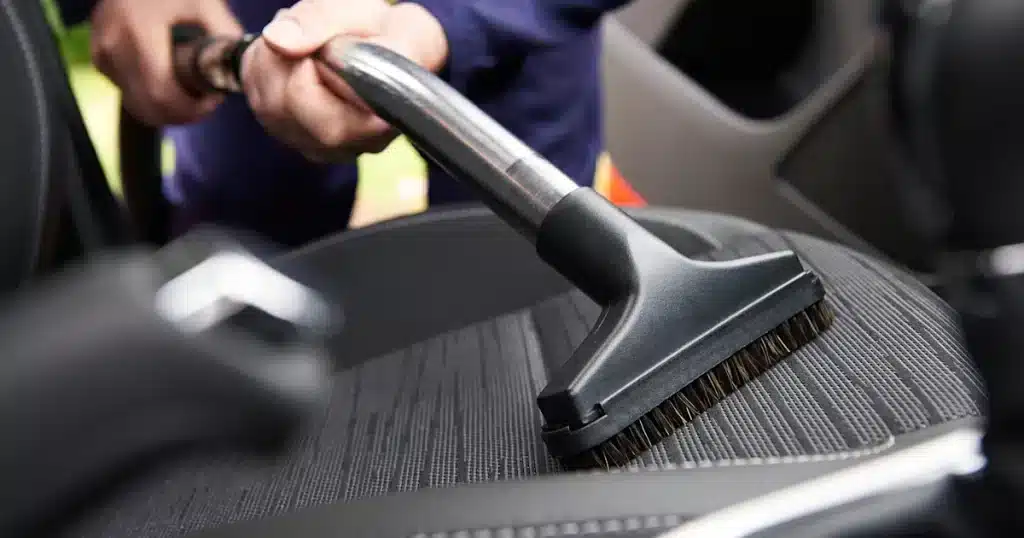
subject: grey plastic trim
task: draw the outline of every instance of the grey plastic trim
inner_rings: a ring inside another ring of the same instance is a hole
[[[878,159],[889,159],[884,142],[868,148],[864,140],[880,140],[886,128],[883,91],[878,84],[859,84],[887,58],[887,37],[876,21],[874,3],[820,0],[814,36],[797,73],[824,73],[824,81],[800,80],[790,82],[818,85],[804,101],[778,119],[756,120],[739,115],[657,54],[652,45],[667,24],[663,16],[673,17],[688,6],[690,0],[672,2],[637,2],[607,20],[604,28],[603,73],[606,144],[618,168],[642,196],[655,205],[691,208],[737,215],[769,226],[809,233],[878,254],[881,249],[897,256],[907,241],[898,237],[862,238],[828,214],[812,207],[778,176],[780,165],[809,132],[841,104],[866,98],[871,118],[864,121],[862,113],[842,118],[828,140],[818,140],[799,172],[821,182],[814,188],[828,190],[836,166],[844,166],[829,153],[837,147],[856,147]],[[898,213],[873,210],[868,200],[893,199],[891,185],[881,178],[865,178],[865,195],[850,201],[871,229],[902,226]],[[849,183],[833,190],[840,194],[851,188]]]
[[[614,18],[634,35],[645,43],[650,44],[656,43],[664,34],[676,15],[688,6],[694,0],[658,0],[654,1],[633,1],[615,13]]]
[[[858,48],[850,60],[807,100],[786,116],[773,121],[753,121],[740,116],[722,104],[694,82],[680,73],[614,20],[608,20],[605,25],[604,72],[607,145],[618,167],[640,193],[656,204],[722,212],[741,216],[772,226],[830,236],[830,231],[816,224],[784,198],[776,186],[775,166],[811,125],[829,109],[857,81],[877,52],[878,42],[873,39]]]

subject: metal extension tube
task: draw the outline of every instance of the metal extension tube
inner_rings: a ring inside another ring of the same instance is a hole
[[[451,175],[476,187],[495,211],[531,240],[550,210],[567,195],[578,188],[577,184],[490,118],[464,97],[433,75],[396,53],[376,45],[333,42],[320,50],[319,59],[346,82],[379,115],[401,131],[419,148],[442,165]]]

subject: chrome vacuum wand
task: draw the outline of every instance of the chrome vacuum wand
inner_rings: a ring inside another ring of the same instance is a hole
[[[511,134],[453,89],[400,55],[380,46],[362,43],[330,43],[319,52],[319,59],[350,86],[384,119],[404,133],[411,142],[454,177],[469,178],[491,208],[510,224],[532,240],[545,218],[564,197],[579,188],[575,182]]]

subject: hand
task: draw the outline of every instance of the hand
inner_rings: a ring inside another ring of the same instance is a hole
[[[95,66],[122,89],[124,105],[130,113],[138,119],[153,126],[160,126],[193,122],[210,112],[219,104],[221,98],[214,96],[196,99],[187,94],[176,81],[172,64],[171,26],[178,23],[199,23],[211,34],[235,37],[243,35],[243,29],[223,0],[100,0],[91,16],[92,32],[91,52]]]
[[[374,43],[392,50],[431,71],[437,71],[443,66],[448,54],[447,40],[439,22],[420,5],[405,3],[392,5],[385,0],[302,0],[288,10],[282,10],[265,29],[261,37],[250,46],[242,60],[242,82],[252,110],[268,132],[301,152],[308,158],[317,162],[350,160],[363,153],[376,153],[384,150],[396,136],[394,130],[368,108],[340,78],[323,67],[310,56],[328,42],[347,39]]]

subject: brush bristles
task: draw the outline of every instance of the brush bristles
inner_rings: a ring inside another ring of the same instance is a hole
[[[748,345],[690,384],[616,435],[590,450],[562,462],[569,468],[600,468],[609,469],[627,466],[631,461],[712,407],[751,380],[761,375],[805,344],[811,341],[831,325],[835,317],[834,313],[824,300],[820,300]]]

